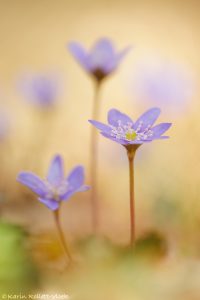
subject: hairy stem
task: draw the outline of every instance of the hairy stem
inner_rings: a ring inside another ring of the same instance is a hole
[[[63,232],[60,224],[59,209],[58,209],[54,211],[54,215],[55,221],[59,236],[61,244],[66,255],[70,262],[74,261],[73,260],[70,252],[69,247],[65,239],[64,234]]]
[[[93,126],[91,126],[91,135],[90,156],[90,170],[91,192],[90,196],[92,215],[92,224],[94,232],[97,233],[98,228],[99,224],[99,209],[97,193],[97,179],[98,159],[98,134],[96,128]],[[101,81],[96,81],[94,97],[93,103],[92,118],[94,120],[99,120],[100,106],[99,99],[100,93]]]

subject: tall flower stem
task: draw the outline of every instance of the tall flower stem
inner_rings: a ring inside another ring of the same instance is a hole
[[[129,163],[129,176],[130,202],[130,246],[133,246],[135,241],[135,204],[134,185],[134,160],[137,147],[137,146],[135,147],[127,147],[127,152]]]
[[[90,160],[90,171],[91,191],[90,198],[92,214],[92,224],[94,232],[97,233],[98,228],[99,224],[99,209],[97,191],[97,180],[98,158],[98,134],[94,126],[91,127],[91,131]],[[99,100],[101,85],[101,80],[96,80],[95,83],[95,90],[93,104],[92,115],[92,119],[95,120],[99,120],[100,106]]]
[[[73,261],[72,256],[70,252],[69,247],[65,239],[64,234],[63,232],[60,224],[59,209],[58,209],[53,212],[54,214],[55,221],[56,225],[60,240],[61,244],[66,255],[70,262],[72,262]]]

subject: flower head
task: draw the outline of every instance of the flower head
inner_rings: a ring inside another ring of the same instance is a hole
[[[22,172],[18,174],[17,181],[18,181],[29,188],[38,196],[38,200],[47,206],[49,209],[54,210],[58,209],[61,202],[69,199],[74,193],[85,191],[90,188],[84,184],[84,170],[82,166],[78,166],[73,169],[66,178],[64,174],[64,169],[62,157],[60,155],[56,155],[51,162],[47,177],[45,180],[40,179],[38,176],[33,173],[29,172]]]
[[[28,100],[32,103],[42,108],[46,108],[51,106],[56,102],[59,91],[59,89],[58,78],[52,74],[29,74],[22,79],[21,84],[21,89],[23,93],[27,100]]]
[[[187,68],[183,66],[170,62],[166,62],[158,58],[150,57],[144,62],[138,64],[135,69],[134,74],[135,81],[133,82],[131,79],[131,85],[134,89],[134,93],[137,92],[137,98],[141,101],[145,101],[149,103],[156,103],[163,106],[167,112],[173,113],[182,112],[188,105],[195,92],[196,87],[195,80],[193,73]]]
[[[99,81],[100,81],[116,69],[123,58],[130,49],[130,47],[128,47],[123,50],[119,52],[116,52],[112,43],[108,38],[102,38],[95,43],[91,50],[87,52],[79,43],[73,42],[69,43],[69,49],[72,54],[85,70],[91,74]]]
[[[108,113],[108,125],[102,123],[94,120],[89,120],[90,123],[100,130],[102,135],[109,139],[121,144],[125,146],[130,145],[138,144],[139,145],[148,142],[150,142],[156,139],[165,139],[169,137],[163,135],[170,127],[172,123],[161,123],[154,126],[154,124],[160,114],[160,108],[151,108],[139,117],[135,122],[128,116],[115,109],[111,109]]]

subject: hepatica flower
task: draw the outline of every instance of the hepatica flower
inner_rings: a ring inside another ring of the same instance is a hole
[[[87,52],[82,45],[76,42],[69,43],[69,49],[72,54],[75,58],[80,64],[88,73],[93,75],[97,81],[101,81],[103,79],[108,75],[117,69],[118,66],[124,57],[130,49],[130,47],[128,47],[119,52],[116,51],[111,40],[106,38],[102,38],[96,42],[92,48]]]
[[[168,111],[172,113],[182,112],[182,110],[186,108],[190,101],[195,91],[195,79],[193,75],[190,70],[184,67],[171,62],[166,62],[158,58],[152,57],[142,63],[140,63],[136,69],[134,77],[135,79],[135,84],[131,83],[140,101],[145,101],[151,103],[162,105]]]
[[[37,196],[39,201],[45,205],[51,210],[54,211],[55,220],[63,247],[66,253],[70,260],[72,259],[68,246],[65,240],[64,235],[61,229],[59,219],[59,215],[58,213],[60,205],[63,201],[68,201],[74,194],[78,192],[86,191],[90,188],[84,184],[84,170],[82,166],[77,166],[71,171],[67,177],[65,177],[64,172],[64,168],[62,159],[60,155],[56,155],[53,159],[50,165],[49,172],[48,170],[47,178],[43,180],[33,173],[29,172],[22,172],[18,174],[17,181],[18,181],[33,191]]]
[[[73,169],[67,177],[65,177],[64,172],[63,162],[61,156],[57,155],[53,159],[50,166],[47,177],[45,180],[40,179],[38,176],[33,173],[29,172],[22,172],[18,174],[17,180],[21,183],[26,186],[34,192],[38,196],[38,200],[52,210],[57,210],[59,207],[62,201],[66,201],[70,199],[71,196],[78,192],[85,191],[90,188],[84,184],[84,170],[82,166],[78,166]]]
[[[55,75],[51,74],[30,74],[25,76],[22,80],[20,85],[21,87],[22,92],[27,100],[31,103],[39,107],[44,108],[50,107],[56,103],[59,92],[59,83],[58,79]]]
[[[100,130],[102,135],[116,142],[125,146],[138,145],[145,143],[150,142],[157,139],[165,139],[169,137],[163,135],[170,127],[172,123],[161,123],[154,126],[154,124],[158,117],[160,113],[160,108],[152,108],[139,117],[135,122],[128,116],[115,109],[111,109],[108,113],[108,125],[102,123],[94,120],[89,120],[96,128]]]
[[[95,120],[90,120],[90,123],[100,130],[101,134],[105,137],[124,146],[126,148],[129,162],[130,189],[130,244],[133,245],[135,238],[135,219],[134,196],[134,170],[133,166],[135,154],[138,147],[143,144],[151,142],[158,139],[165,139],[169,137],[164,135],[166,131],[171,127],[171,123],[161,123],[157,125],[153,125],[156,121],[160,114],[160,108],[151,108],[143,114],[134,122],[130,117],[123,113],[115,109],[111,109],[108,113],[108,124],[104,124]]]
[[[95,80],[95,89],[93,105],[91,118],[98,121],[99,117],[100,105],[99,97],[102,84],[107,77],[116,70],[126,54],[130,49],[130,47],[127,47],[121,51],[117,52],[114,47],[112,41],[106,38],[102,38],[96,42],[92,48],[88,51],[85,50],[83,46],[76,42],[69,43],[69,49],[72,54],[79,63],[88,74],[92,75]],[[91,203],[92,217],[93,229],[96,233],[99,223],[98,203],[97,194],[97,176],[98,154],[98,137],[95,128],[91,128],[90,165],[90,179],[92,187],[91,194]]]

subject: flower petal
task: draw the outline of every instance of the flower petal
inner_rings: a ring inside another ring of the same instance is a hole
[[[124,57],[129,51],[131,48],[132,47],[128,47],[126,48],[117,54],[114,54],[112,59],[110,59],[110,61],[104,66],[104,70],[106,73],[110,73],[116,69],[121,61]]]
[[[39,177],[34,174],[30,172],[22,172],[18,174],[17,181],[21,183],[29,188],[35,193],[41,197],[44,197],[47,193],[48,192],[47,187],[44,182]]]
[[[109,109],[108,116],[108,122],[109,124],[114,126],[118,126],[118,121],[120,121],[124,124],[130,123],[134,123],[130,117],[125,114],[124,114],[119,111],[115,109],[111,109],[110,111]]]
[[[112,131],[111,127],[107,125],[97,121],[93,120],[89,120],[90,123],[95,126],[95,127],[103,132],[110,133],[111,129]]]
[[[158,138],[170,128],[172,124],[170,123],[161,123],[157,125],[152,128],[151,131],[153,132],[153,136],[151,137],[156,138]]]
[[[170,137],[168,136],[161,136],[157,139],[168,139]]]
[[[77,191],[77,192],[81,192],[88,191],[90,188],[91,190],[91,187],[87,185],[84,185],[80,187]]]
[[[50,165],[50,167],[48,173],[47,179],[49,182],[51,184],[55,186],[59,185],[60,183],[64,178],[64,169],[62,157],[60,155],[56,155],[53,159]]]
[[[79,44],[75,42],[71,42],[68,44],[68,48],[71,53],[75,58],[84,68],[88,70],[87,57],[87,55],[85,49]]]
[[[42,198],[38,198],[39,201],[47,206],[49,209],[54,210],[58,209],[59,207],[59,202],[55,201],[56,200],[51,200]]]
[[[70,173],[67,178],[68,184],[69,182],[70,190],[72,189],[76,189],[82,186],[84,182],[84,168],[82,166],[78,166],[74,168]]]
[[[117,59],[118,63],[125,57],[123,56],[126,56],[128,52],[132,49],[132,46],[129,46],[125,48],[117,55]]]
[[[107,65],[108,65],[114,61],[115,60],[114,51],[112,43],[109,39],[105,38],[103,38],[96,42],[96,43],[91,50],[90,53],[88,57],[88,65],[90,70],[100,69],[106,72]]]
[[[122,145],[126,145],[130,143],[129,142],[122,139],[118,139],[114,137],[109,134],[102,132],[101,133],[102,135],[107,138]]]
[[[143,131],[144,130],[149,126],[152,126],[155,122],[159,116],[160,114],[160,109],[158,108],[151,108],[139,117],[137,121],[136,121],[134,125],[134,129],[137,130],[138,126],[141,126],[139,132]]]
[[[80,192],[84,192],[90,189],[90,186],[84,185],[82,185],[82,186],[78,188],[74,188],[70,190],[61,197],[61,198],[62,201],[66,201],[70,199],[74,194]]]
[[[110,53],[108,54],[113,55],[114,53],[114,49],[112,41],[109,39],[104,37],[104,38],[99,39],[92,48],[91,52],[99,52],[97,51],[103,52]]]

